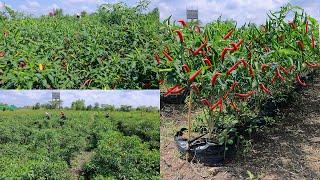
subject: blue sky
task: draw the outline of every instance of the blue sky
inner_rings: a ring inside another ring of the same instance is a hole
[[[63,101],[63,106],[70,106],[73,101],[80,99],[86,100],[86,105],[93,104],[97,102],[100,104],[109,104],[117,106],[124,105],[130,105],[134,107],[145,105],[145,106],[149,106],[160,107],[160,90],[114,90],[110,91],[96,90],[60,90],[61,98]],[[21,107],[28,105],[33,105],[38,102],[42,103],[46,103],[51,100],[51,96],[52,92],[51,90],[0,90],[0,102]]]
[[[266,14],[269,10],[276,10],[280,7],[289,2],[295,5],[299,5],[305,9],[307,13],[320,20],[320,0],[152,0],[150,8],[159,7],[161,20],[171,15],[172,15],[174,19],[186,18],[185,12],[186,8],[195,8],[199,10],[199,18],[205,23],[218,18],[221,14],[223,18],[236,20],[239,24],[243,24],[245,22],[254,22],[258,24],[265,22]],[[119,0],[0,0],[0,2],[3,2],[9,5],[15,9],[29,14],[39,15],[40,14],[46,14],[54,8],[63,8],[65,13],[74,14],[84,10],[90,12],[94,11],[100,4],[107,3],[112,3],[119,2]],[[139,0],[121,0],[131,6],[135,4]]]

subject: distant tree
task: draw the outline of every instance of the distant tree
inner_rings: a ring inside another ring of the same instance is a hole
[[[36,103],[33,107],[34,110],[36,110],[40,109],[41,105],[40,107],[40,103]]]
[[[101,107],[103,110],[108,111],[115,111],[116,110],[115,106],[107,104],[102,104]]]
[[[81,14],[81,17],[83,17],[87,16],[88,13],[87,12],[83,10],[80,14]]]
[[[57,101],[59,100],[54,100],[56,101],[49,101],[51,105],[51,109],[59,109],[57,108],[62,107],[63,101],[61,100]]]
[[[101,109],[100,108],[100,104],[96,102],[94,105],[94,109],[97,110]]]
[[[119,111],[128,112],[132,110],[132,106],[125,105],[121,105],[121,106],[119,110]]]
[[[85,104],[85,100],[77,100],[73,102],[72,101],[71,108],[71,109],[76,110],[85,110],[86,108]]]
[[[88,105],[86,109],[87,110],[89,111],[92,110],[93,106],[92,108],[92,105]]]

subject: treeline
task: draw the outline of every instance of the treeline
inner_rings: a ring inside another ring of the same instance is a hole
[[[37,110],[40,109],[61,109],[72,110],[89,111],[93,110],[98,111],[119,111],[128,112],[134,110],[149,112],[156,111],[160,110],[156,107],[150,106],[139,106],[135,108],[131,106],[127,105],[122,105],[119,107],[113,106],[115,105],[103,104],[95,103],[92,105],[86,105],[85,100],[77,100],[71,103],[71,107],[61,107],[62,101],[58,102],[51,102],[43,104],[37,103],[33,106],[27,106],[24,108]]]

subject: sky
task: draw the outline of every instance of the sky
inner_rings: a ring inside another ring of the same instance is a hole
[[[62,90],[58,91],[46,90],[1,90],[0,93],[0,103],[3,103],[18,106],[16,107],[21,107],[29,105],[34,105],[38,102],[42,104],[46,103],[51,100],[52,92],[60,92],[63,103],[62,106],[65,107],[67,106],[70,107],[72,102],[76,100],[81,99],[85,100],[86,105],[92,104],[93,106],[96,101],[100,104],[108,104],[113,105],[118,107],[122,105],[130,105],[134,107],[141,106],[149,106],[160,107],[160,90],[114,90],[110,91],[96,90]]]
[[[218,18],[220,15],[226,19],[232,19],[237,21],[240,26],[246,22],[253,22],[257,24],[264,23],[267,16],[266,13],[272,10],[277,10],[282,6],[288,3],[301,6],[312,16],[320,20],[320,0],[152,0],[150,7],[152,9],[158,7],[160,11],[160,16],[162,20],[172,15],[174,20],[182,18],[186,18],[185,12],[187,7],[190,8],[194,8],[199,10],[199,18],[203,23],[207,23]],[[113,3],[121,1],[119,0],[0,0],[16,10],[29,14],[37,15],[44,14],[48,14],[49,11],[55,8],[62,8],[67,14],[75,14],[83,10],[89,12],[93,12],[100,5],[106,3]],[[123,0],[120,2],[123,2],[130,6],[135,5],[138,0]]]

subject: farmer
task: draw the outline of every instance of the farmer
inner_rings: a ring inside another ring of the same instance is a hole
[[[49,113],[47,112],[45,112],[46,119],[49,120],[51,119],[49,118],[51,118]]]
[[[63,114],[65,113],[61,111],[60,116],[60,126],[63,126],[65,122],[64,122],[67,118],[65,114]]]
[[[105,116],[107,118],[109,118],[110,117],[108,111]]]

